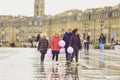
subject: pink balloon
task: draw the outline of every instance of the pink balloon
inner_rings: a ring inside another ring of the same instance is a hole
[[[47,57],[52,57],[54,55],[50,54],[46,54]]]
[[[53,50],[49,49],[48,48],[46,56],[48,57],[52,57],[52,51]]]
[[[59,43],[59,44],[60,47],[64,47],[65,45],[65,41],[64,40],[60,40]]]
[[[72,47],[68,47],[67,50],[68,53],[72,54],[74,50]]]
[[[65,48],[61,48],[60,51],[61,54],[64,54],[65,52]]]
[[[52,50],[50,49],[48,49],[47,52],[47,54],[52,54]]]

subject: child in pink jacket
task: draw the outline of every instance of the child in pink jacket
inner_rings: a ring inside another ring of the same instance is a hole
[[[53,56],[52,57],[53,62],[55,57],[56,57],[56,60],[58,66],[58,57],[60,48],[59,44],[58,44],[61,39],[60,38],[60,33],[58,32],[56,32],[54,36],[52,38],[50,44]]]

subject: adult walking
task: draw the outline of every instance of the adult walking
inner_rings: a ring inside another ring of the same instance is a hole
[[[63,40],[64,40],[66,44],[65,47],[66,59],[66,65],[69,65],[70,63],[70,55],[67,51],[67,49],[69,46],[70,39],[72,35],[72,31],[71,33],[72,29],[68,27],[66,29],[65,35],[64,33]]]
[[[41,35],[41,39],[39,41],[38,46],[37,50],[38,48],[38,52],[39,50],[41,54],[41,64],[43,64],[44,63],[45,55],[49,46],[49,43],[47,39],[47,34],[46,33],[42,33]]]
[[[78,53],[80,48],[78,47],[82,45],[78,42],[82,42],[80,40],[79,34],[78,36],[79,32],[78,29],[74,29],[72,32],[72,36],[71,36],[69,44],[74,50],[74,51],[71,56],[71,63],[73,61],[74,55],[76,60],[76,65],[79,65],[78,60]]]

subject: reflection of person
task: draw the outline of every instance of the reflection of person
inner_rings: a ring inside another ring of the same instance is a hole
[[[71,63],[73,61],[74,55],[76,60],[76,65],[80,65],[78,63],[78,56],[79,46],[81,46],[80,42],[79,44],[80,40],[80,37],[78,37],[78,33],[79,33],[78,29],[74,29],[72,32],[72,36],[71,36],[69,44],[74,50],[74,51],[71,56]]]
[[[104,50],[104,45],[106,41],[106,39],[103,33],[101,33],[99,40],[100,45],[100,49],[103,50]]]
[[[40,51],[41,55],[41,63],[45,62],[44,61],[45,55],[47,51],[49,44],[48,40],[45,38],[47,38],[47,34],[46,33],[42,33],[41,35],[41,39],[39,40],[38,49]]]
[[[59,64],[58,61],[58,57],[60,48],[59,44],[58,44],[61,39],[60,38],[60,33],[58,32],[57,31],[53,37],[52,36],[51,43],[50,44],[53,56],[52,57],[53,62],[55,57],[56,57],[56,64],[58,65]]]
[[[35,67],[36,74],[35,75],[36,80],[41,80],[40,74],[41,76],[42,74],[45,79],[47,78],[47,75],[45,71],[45,66],[43,65],[37,65],[36,63],[37,67]],[[43,75],[43,74],[44,74],[45,75]]]
[[[59,78],[58,69],[58,65],[55,69],[54,65],[52,68],[51,80],[58,80]]]
[[[74,80],[78,80],[79,79],[78,72],[78,66],[74,66],[76,67],[71,67],[71,72],[73,73],[72,76],[72,77]]]
[[[70,66],[66,66],[66,67],[65,71],[66,69],[65,75],[65,79],[63,80],[72,80],[72,77],[71,70]]]
[[[69,42],[72,35],[71,30],[71,28],[67,28],[66,31],[66,32],[63,37],[64,42],[65,40],[66,45],[65,46],[66,58],[66,65],[69,64],[70,64],[70,55],[67,51],[67,49],[69,46]]]
[[[78,72],[78,66],[66,66],[65,79],[66,80],[78,80],[79,79]],[[72,73],[71,74],[71,72],[72,72]]]

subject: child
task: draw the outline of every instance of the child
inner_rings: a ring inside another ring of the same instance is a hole
[[[41,55],[41,64],[43,64],[45,56],[46,53],[49,45],[49,43],[47,39],[47,34],[46,33],[42,33],[41,35],[41,39],[39,40],[38,49],[40,51]]]
[[[56,61],[57,65],[59,65],[58,62],[58,56],[60,48],[59,44],[58,44],[61,39],[60,38],[60,33],[58,32],[57,31],[53,37],[52,36],[51,43],[50,44],[53,56],[52,57],[53,62],[55,57],[56,57]]]

